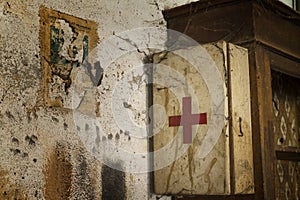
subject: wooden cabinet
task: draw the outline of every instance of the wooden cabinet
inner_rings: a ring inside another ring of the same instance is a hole
[[[292,9],[277,1],[233,0],[220,0],[210,1],[204,0],[165,11],[164,16],[167,21],[168,28],[184,33],[202,44],[224,40],[248,49],[251,99],[252,141],[254,164],[254,195],[234,195],[223,197],[230,199],[295,199],[299,198],[300,185],[299,168],[300,155],[299,140],[299,108],[299,102],[300,56],[300,14]],[[214,198],[218,199],[222,197],[205,196],[198,195],[184,199],[197,199]],[[237,180],[232,171],[230,175],[232,181]],[[293,140],[287,138],[294,136]]]
[[[248,52],[247,49],[225,42],[220,42],[215,44],[200,45],[176,50],[165,55],[162,60],[159,54],[154,57],[155,64],[153,68],[153,84],[154,141],[154,193],[159,194],[182,195],[197,195],[252,194],[254,190],[252,140]],[[233,173],[234,179],[230,178]]]

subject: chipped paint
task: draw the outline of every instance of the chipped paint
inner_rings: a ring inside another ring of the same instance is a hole
[[[47,106],[63,107],[68,108],[72,108],[72,101],[71,97],[72,95],[71,88],[73,82],[74,84],[76,74],[72,73],[77,67],[83,67],[84,61],[87,61],[88,56],[88,52],[92,50],[98,42],[97,29],[97,23],[78,18],[42,7],[40,8],[41,23],[40,38],[43,56],[42,62],[44,67],[45,101]]]

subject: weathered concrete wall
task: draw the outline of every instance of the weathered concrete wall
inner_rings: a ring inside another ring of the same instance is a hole
[[[71,103],[67,105],[68,94],[64,97],[65,106],[59,100],[57,105],[47,105],[45,93],[47,86],[44,63],[45,57],[43,51],[51,45],[42,46],[40,34],[44,24],[39,15],[41,6],[65,13],[80,19],[86,19],[97,23],[98,40],[93,42],[98,45],[104,40],[115,34],[138,27],[165,27],[165,22],[162,15],[162,10],[190,2],[187,0],[125,0],[121,1],[101,0],[48,1],[44,0],[0,0],[0,7],[0,138],[0,199],[102,199],[143,199],[152,198],[149,192],[149,182],[147,173],[136,174],[119,171],[108,167],[100,160],[95,158],[87,148],[77,131],[85,129],[84,133],[88,133],[89,123],[75,124]],[[126,58],[122,58],[105,71],[102,82],[98,89],[98,97],[97,106],[100,102],[100,113],[108,115],[103,122],[106,136],[94,138],[97,143],[109,140],[119,146],[126,148],[135,148],[145,151],[148,144],[140,143],[138,139],[132,138],[126,130],[120,130],[110,123],[109,112],[105,110],[108,103],[107,96],[113,92],[112,84],[116,84],[126,72],[142,62],[145,57],[143,53],[137,52],[134,59],[129,62]],[[125,102],[124,107],[130,108],[136,106],[141,107],[140,111],[146,110],[146,105],[139,105],[147,98],[145,88],[141,88],[138,96],[131,102]],[[71,40],[70,35],[74,30],[68,26],[67,22],[61,22],[60,26],[65,26],[70,33],[64,32],[65,36],[64,41]],[[112,165],[119,169],[122,168],[122,163],[112,160]],[[144,124],[146,116],[140,117],[141,113],[136,113],[139,117],[137,121]],[[81,53],[81,58],[69,58],[69,63],[74,63],[83,58]],[[138,73],[128,77],[135,80],[132,84],[137,84]],[[66,85],[69,81],[56,79],[60,83]],[[67,54],[60,54],[67,59]],[[96,125],[94,130],[98,130]]]

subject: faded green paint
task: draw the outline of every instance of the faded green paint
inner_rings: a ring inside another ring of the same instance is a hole
[[[50,63],[53,64],[66,64],[66,59],[64,58],[60,58],[59,53],[60,52],[62,47],[64,43],[63,35],[60,30],[56,27],[54,26],[50,26]]]
[[[67,65],[71,63],[72,67],[78,67],[80,63],[72,61],[61,56],[59,53],[62,49],[64,42],[64,35],[63,31],[56,27],[57,26],[52,25],[51,27],[50,25],[50,63],[53,64]],[[83,42],[83,52],[84,50],[83,60],[87,59],[88,57],[88,46],[89,40],[87,35],[85,35],[82,42]],[[74,45],[72,48],[72,58],[75,58],[78,53],[79,49],[78,47]]]
[[[85,35],[83,41],[84,46],[83,44],[84,55],[82,56],[84,56],[84,60],[86,60],[87,62],[88,58],[88,46],[89,40],[87,35]]]

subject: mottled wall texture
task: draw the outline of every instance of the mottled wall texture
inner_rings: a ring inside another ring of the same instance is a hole
[[[131,173],[118,170],[123,168],[123,163],[105,156],[106,164],[90,153],[97,150],[96,147],[107,141],[113,142],[116,146],[135,147],[139,150],[147,150],[147,144],[130,137],[128,130],[118,128],[110,123],[111,118],[106,108],[107,98],[113,91],[111,85],[116,83],[126,74],[126,70],[133,68],[135,64],[143,63],[145,59],[145,54],[136,49],[134,59],[121,58],[107,69],[103,69],[100,64],[96,62],[91,63],[84,62],[96,47],[111,36],[127,30],[142,27],[165,27],[165,22],[162,15],[162,10],[189,3],[189,0],[65,0],[58,1],[34,0],[0,0],[0,157],[0,199],[48,199],[52,200],[67,199],[102,199],[106,200],[168,198],[166,197],[156,197],[150,193],[148,173]],[[146,98],[145,88],[140,88],[139,84],[143,77],[133,73],[128,79],[134,89],[141,92],[132,102],[124,102],[123,107],[131,109],[133,118],[139,123],[145,123],[145,115],[146,105],[140,105]],[[89,102],[81,101],[76,105],[76,99],[72,101],[74,96],[76,73],[84,63],[93,80],[87,85],[77,87],[97,86],[97,91],[86,90],[83,96],[99,97]],[[90,108],[96,112],[95,117],[107,116],[101,123],[101,128],[88,120],[74,121],[74,107],[83,106],[78,110],[81,114]],[[95,147],[87,148],[82,137],[78,132],[82,131],[86,133],[92,132],[97,135],[92,137]],[[104,130],[106,134],[101,136],[98,133]],[[92,108],[84,105],[93,105]],[[140,106],[141,109],[132,109]]]

